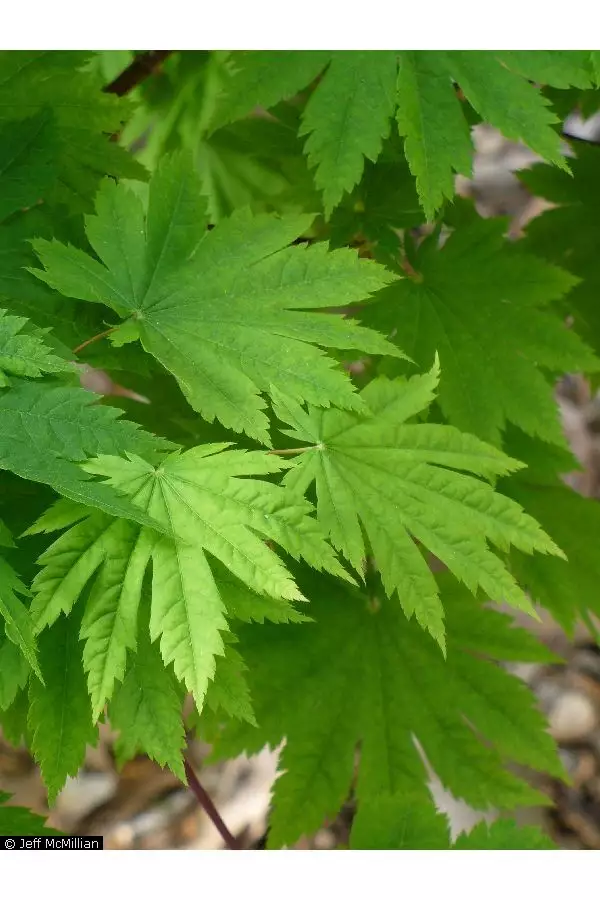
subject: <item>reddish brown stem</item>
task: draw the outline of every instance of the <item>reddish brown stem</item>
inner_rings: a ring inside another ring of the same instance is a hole
[[[145,52],[136,56],[132,63],[110,83],[104,87],[104,91],[119,96],[124,96],[149,77],[158,67],[173,51],[169,50],[156,50]]]
[[[110,328],[103,332],[97,334],[88,339],[72,350],[73,354],[76,355],[88,346],[97,341],[111,334],[116,331],[118,326],[115,326]]]
[[[189,762],[185,760],[184,765],[189,787],[195,795],[200,805],[209,817],[226,844],[228,850],[238,850],[242,849],[237,839],[231,834],[214,805],[210,797],[200,783],[196,775]]]

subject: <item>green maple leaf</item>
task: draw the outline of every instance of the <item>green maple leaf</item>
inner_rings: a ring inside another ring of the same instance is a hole
[[[83,657],[95,720],[99,717],[107,699],[113,692],[115,680],[123,680],[128,649],[135,649],[137,636],[137,618],[143,580],[149,557],[151,538],[132,523],[100,514],[91,514],[83,507],[60,500],[30,530],[29,534],[73,527],[53,544],[38,560],[44,567],[32,584],[35,594],[32,613],[38,632],[54,622],[62,612],[69,614],[86,584],[99,569],[85,608],[80,637],[86,640]]]
[[[240,650],[245,660],[258,728],[237,722],[228,723],[217,740],[215,758],[259,752],[266,743],[275,748],[286,737],[280,764],[283,773],[275,784],[269,838],[273,847],[289,844],[319,828],[325,818],[336,814],[345,799],[353,779],[356,747],[360,741],[361,753],[356,793],[359,803],[382,796],[406,796],[413,802],[430,800],[427,771],[413,741],[413,735],[446,788],[476,808],[503,807],[548,801],[508,771],[508,759],[564,777],[554,743],[544,729],[544,721],[524,683],[481,656],[544,659],[547,651],[511,626],[509,618],[485,608],[456,585],[447,582],[448,653],[445,662],[433,640],[419,627],[405,618],[397,604],[378,592],[368,595],[321,578],[308,591],[314,623],[239,628]],[[462,641],[463,629],[476,637],[475,652],[471,652],[472,640]]]
[[[291,123],[289,114],[282,122],[280,117],[271,119],[259,118],[242,120],[220,130],[200,142],[198,149],[198,167],[202,182],[202,192],[207,198],[208,213],[212,223],[218,223],[237,209],[248,207],[255,213],[274,210],[291,212],[318,208],[319,202],[297,134],[298,128],[297,116]]]
[[[92,722],[92,712],[83,668],[79,638],[80,618],[75,612],[67,618],[63,617],[39,637],[39,654],[44,684],[35,678],[30,682],[29,695],[28,729],[31,735],[31,748],[48,790],[49,803],[53,803],[66,781],[67,777],[76,775],[84,761],[86,746],[97,741],[97,729]]]
[[[6,310],[0,309],[0,387],[5,386],[9,383],[5,373],[19,376],[36,378],[45,373],[58,373],[70,371],[71,367],[67,362],[54,355],[37,334],[23,333],[23,329],[28,325],[28,319],[7,314]]]
[[[212,563],[212,567],[227,609],[227,614],[233,618],[248,624],[252,622],[262,624],[266,621],[277,623],[310,621],[309,617],[300,611],[288,600],[260,594],[252,590],[238,578],[225,566],[215,559]]]
[[[43,817],[38,815],[23,807],[17,806],[7,806],[6,803],[11,799],[11,795],[0,790],[0,829],[5,836],[15,835],[24,836],[59,836],[64,833],[47,826]]]
[[[545,159],[566,169],[558,132],[552,127],[559,122],[540,91],[528,82],[540,80],[550,86],[591,86],[593,79],[592,64],[587,52],[475,51],[246,51],[232,54],[236,69],[218,111],[217,125],[247,115],[257,106],[270,108],[319,80],[305,107],[300,134],[310,134],[305,147],[310,163],[316,167],[315,182],[323,189],[326,214],[361,180],[364,158],[376,161],[396,106],[398,131],[405,139],[405,151],[427,217],[431,219],[446,197],[454,195],[454,172],[470,175],[473,151],[469,129],[453,84],[457,84],[469,104],[482,119],[500,130],[507,138],[525,143]]]
[[[499,820],[488,825],[484,821],[467,834],[461,834],[457,839],[452,849],[459,850],[554,850],[558,849],[549,837],[541,830],[533,827],[518,828],[515,823],[508,820]]]
[[[94,483],[78,464],[93,454],[121,452],[137,447],[139,453],[154,453],[174,446],[169,442],[145,432],[132,422],[118,421],[122,411],[110,406],[98,406],[93,395],[78,387],[60,384],[27,382],[15,377],[9,390],[0,392],[0,467],[32,481],[42,482],[72,500],[102,509],[111,515],[131,518],[146,525],[157,525],[140,510],[105,485]]]
[[[529,223],[525,242],[528,248],[553,264],[563,266],[578,279],[569,297],[569,312],[573,317],[575,328],[596,350],[600,350],[600,317],[597,299],[600,288],[600,277],[595,259],[599,229],[596,212],[600,196],[597,172],[600,159],[600,149],[595,145],[578,142],[574,148],[576,155],[570,162],[573,178],[566,173],[555,172],[542,165],[535,165],[531,171],[520,173],[519,177],[531,192],[557,205]]]
[[[148,631],[148,616],[143,614],[135,653],[130,655],[127,672],[122,682],[117,688],[109,706],[109,719],[113,728],[121,732],[115,743],[115,751],[118,762],[123,762],[134,757],[139,752],[145,753],[162,766],[168,766],[185,784],[186,780],[182,754],[186,742],[182,716],[182,702],[172,670],[165,668],[157,643],[151,643]]]
[[[591,87],[593,76],[593,66],[592,62],[595,51],[552,51],[538,50],[534,51],[504,50],[499,52],[499,56],[509,67],[513,71],[525,78],[534,82],[556,88],[563,89],[574,87],[585,89]]]
[[[152,91],[151,83],[140,86],[143,101],[124,130],[121,139],[125,146],[142,145],[135,155],[153,171],[163,155],[181,146],[194,155],[207,204],[210,221],[216,224],[236,208],[249,207],[255,212],[318,209],[320,202],[302,150],[302,143],[298,136],[299,112],[288,104],[269,117],[248,117],[211,133],[212,123],[219,97],[229,79],[230,62],[228,51],[189,51],[182,54],[172,54],[161,69],[161,91]]]
[[[6,636],[15,645],[19,648],[24,658],[34,671],[38,678],[42,679],[37,656],[37,651],[33,625],[29,612],[17,595],[28,596],[29,592],[14,570],[4,559],[0,556],[0,618],[4,620]],[[21,679],[19,675],[22,670],[21,666],[17,664],[15,675],[18,683]],[[10,657],[10,650],[3,654],[5,663]]]
[[[18,688],[11,703],[6,709],[0,710],[0,724],[2,728],[3,736],[14,746],[18,746],[22,740],[27,741],[28,737],[27,719],[29,707],[28,691],[25,686],[24,688]]]
[[[419,366],[428,367],[437,351],[444,374],[438,398],[442,411],[451,423],[497,445],[507,421],[512,422],[528,433],[564,447],[564,438],[555,403],[552,382],[542,371],[598,371],[599,360],[574,332],[566,328],[562,317],[552,309],[552,302],[559,300],[577,281],[572,275],[507,243],[503,238],[504,224],[498,220],[476,220],[456,230],[440,250],[435,236],[423,242],[414,259],[415,275],[386,288],[361,315],[362,320],[390,335]],[[383,371],[397,370],[398,364],[393,364]]]
[[[71,348],[77,346],[91,336],[103,330],[98,308],[84,306],[57,294],[27,272],[27,267],[35,263],[35,258],[29,242],[35,236],[52,236],[53,229],[41,206],[28,211],[27,215],[15,217],[0,227],[0,304],[8,309],[9,313],[28,318],[44,331],[46,343],[58,349],[65,358],[72,358]]]
[[[365,157],[374,162],[378,158],[384,139],[389,133],[395,102],[397,59],[393,51],[341,51],[332,55],[330,64],[318,87],[305,108],[299,134],[308,136],[305,146],[309,164],[315,168],[315,183],[322,192],[326,216],[330,215],[344,193],[358,183],[362,175]]]
[[[26,685],[31,668],[21,650],[14,642],[3,635],[0,638],[0,710],[7,710],[14,702],[18,694]]]
[[[65,203],[76,212],[87,211],[100,179],[104,174],[141,179],[146,177],[145,169],[123,148],[108,139],[111,134],[118,133],[131,110],[130,101],[102,92],[102,78],[89,64],[92,53],[80,51],[5,51],[0,54],[0,123],[5,121],[12,153],[6,153],[3,199],[0,211],[9,212],[9,207],[27,206],[41,199],[51,203]],[[3,167],[0,158],[0,174]]]
[[[315,344],[338,348],[355,348],[371,354],[399,353],[379,335],[338,317],[302,311],[356,303],[394,278],[371,261],[361,261],[350,249],[329,253],[323,243],[311,247],[287,246],[309,226],[312,216],[255,217],[241,211],[208,233],[201,209],[200,187],[190,163],[183,158],[166,158],[151,182],[147,218],[140,200],[125,188],[106,181],[97,198],[97,216],[87,218],[87,237],[103,263],[75,248],[41,240],[32,242],[46,270],[30,270],[64,295],[112,306],[116,312],[135,321],[144,347],[174,374],[191,405],[210,422],[217,418],[227,427],[268,443],[268,422],[260,393],[278,385],[294,396],[326,407],[335,395],[337,405],[352,409],[358,405],[351,382]]]
[[[176,675],[194,695],[199,709],[215,672],[215,657],[225,653],[221,632],[226,631],[226,600],[236,589],[226,582],[222,596],[207,553],[252,590],[281,603],[303,598],[286,568],[264,540],[274,540],[295,559],[303,558],[316,568],[349,578],[323,538],[316,522],[308,516],[312,506],[276,485],[253,478],[238,477],[273,474],[286,465],[268,454],[224,449],[225,445],[203,445],[180,455],[172,455],[155,468],[138,457],[127,459],[105,456],[86,464],[87,471],[108,477],[110,484],[126,495],[156,521],[169,528],[176,538],[163,540],[150,530],[61,502],[54,507],[29,531],[52,531],[72,526],[39,559],[44,567],[34,581],[32,615],[39,630],[54,622],[61,613],[68,614],[93,574],[99,570],[86,605],[81,633],[87,642],[83,655],[96,719],[118,680],[123,678],[128,650],[136,647],[137,614],[146,567],[152,560],[151,640],[159,640],[165,665],[174,662]],[[265,616],[264,608],[258,603],[256,616]]]
[[[46,109],[38,114],[18,122],[12,121],[0,126],[0,220],[3,220],[18,210],[34,206],[44,197],[57,178],[57,172],[54,162],[56,154],[56,137],[51,118]]]
[[[406,797],[389,796],[366,800],[361,803],[353,823],[350,849],[357,850],[545,850],[557,849],[551,840],[539,829],[530,827],[520,828],[511,820],[499,820],[489,824],[483,821],[467,834],[460,834],[455,843],[451,843],[448,820],[446,816],[437,812],[432,802],[412,802]]]
[[[105,452],[122,452],[136,448],[139,453],[155,453],[173,447],[169,442],[143,431],[134,423],[118,419],[122,412],[114,407],[96,405],[94,396],[78,387],[49,382],[37,383],[14,378],[9,390],[0,392],[0,467],[32,481],[45,483],[72,500],[99,508],[111,514],[133,519],[147,525],[156,524],[138,509],[104,485],[94,483],[78,465],[89,456]]]
[[[364,175],[360,183],[352,193],[342,201],[332,214],[331,223],[332,245],[337,246],[351,244],[357,235],[368,241],[374,258],[385,263],[396,260],[400,249],[399,230],[415,228],[423,223],[423,213],[415,187],[415,183],[398,143],[389,141],[376,164],[367,162]]]
[[[249,688],[245,676],[247,668],[240,654],[231,644],[238,641],[233,634],[228,634],[229,645],[225,649],[224,655],[217,660],[215,679],[211,683],[207,692],[206,705],[213,713],[220,714],[224,713],[228,717],[245,721],[252,725],[256,725]]]
[[[522,609],[531,610],[531,604],[498,557],[487,547],[486,540],[505,550],[511,544],[527,552],[562,553],[521,508],[495,492],[489,484],[461,473],[468,472],[489,478],[512,471],[522,465],[477,439],[448,426],[432,424],[405,424],[406,419],[425,409],[433,398],[440,372],[437,363],[428,375],[414,377],[407,382],[376,379],[360,395],[374,418],[362,418],[338,410],[305,412],[297,403],[283,397],[274,405],[278,417],[294,426],[284,433],[313,446],[303,448],[293,469],[285,475],[284,484],[301,493],[316,480],[318,519],[334,545],[360,573],[366,552],[363,528],[389,596],[397,591],[401,606],[444,646],[443,611],[435,579],[414,538],[446,564],[452,573],[472,590],[481,586],[492,599],[504,599]]]
[[[548,107],[548,100],[528,82],[543,70],[546,84],[591,83],[591,70],[587,60],[564,55],[544,65],[536,61],[536,53],[504,51],[403,51],[400,57],[397,118],[400,132],[406,139],[406,156],[417,183],[417,187],[427,216],[430,220],[445,199],[454,195],[454,172],[470,176],[472,151],[470,133],[452,82],[457,84],[468,102],[484,121],[501,131],[508,139],[523,142],[542,157],[562,168],[567,168],[560,146],[559,134],[552,126],[559,123],[557,117]]]
[[[356,850],[450,850],[450,838],[448,817],[436,811],[433,801],[421,798],[409,798],[393,795],[364,798],[359,805],[352,825],[350,849]]]
[[[510,566],[520,583],[525,586],[534,601],[544,606],[568,633],[572,633],[578,614],[586,619],[588,611],[600,616],[600,601],[598,595],[600,572],[596,536],[600,527],[600,506],[595,499],[583,497],[564,484],[561,476],[577,467],[576,460],[567,453],[556,453],[547,445],[511,431],[506,444],[527,464],[527,468],[500,486],[501,490],[520,504],[524,505],[551,537],[559,543],[569,561],[550,558],[528,557],[516,551],[511,552]]]

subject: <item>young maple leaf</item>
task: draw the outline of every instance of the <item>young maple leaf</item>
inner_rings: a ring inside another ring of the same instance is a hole
[[[326,245],[287,246],[308,228],[314,216],[256,216],[240,211],[207,232],[201,189],[191,161],[176,157],[164,159],[150,185],[147,215],[139,198],[123,186],[106,180],[97,196],[97,215],[86,219],[88,240],[102,262],[78,249],[54,241],[34,240],[33,245],[46,270],[31,270],[36,276],[67,296],[107,304],[134,324],[146,350],[154,355],[177,379],[190,404],[210,422],[216,418],[227,427],[269,443],[268,422],[260,392],[278,385],[295,398],[328,407],[333,396],[342,408],[358,408],[359,404],[350,380],[317,345],[342,349],[354,348],[369,354],[403,355],[381,336],[339,316],[307,311],[356,303],[396,277],[370,260],[361,260],[349,248],[328,252]]]
[[[360,395],[373,416],[365,418],[335,410],[305,412],[298,404],[281,395],[274,408],[279,418],[294,426],[283,433],[313,446],[302,448],[294,467],[285,475],[284,484],[301,494],[316,480],[317,518],[333,544],[360,573],[366,552],[363,528],[388,595],[396,591],[407,617],[413,616],[444,647],[443,612],[436,581],[414,538],[441,560],[471,590],[481,587],[492,599],[504,599],[516,607],[532,611],[531,603],[501,561],[487,546],[486,539],[503,550],[513,545],[527,552],[562,553],[518,504],[495,492],[490,485],[453,469],[490,477],[519,469],[521,464],[474,437],[442,424],[405,424],[406,419],[425,409],[434,397],[440,369],[437,364],[428,374],[405,381],[373,380]]]
[[[38,560],[44,567],[34,580],[32,614],[38,631],[53,623],[61,613],[69,614],[88,581],[98,571],[86,605],[81,632],[85,640],[84,659],[95,718],[99,716],[117,681],[124,677],[127,651],[136,647],[137,620],[143,580],[148,564],[152,562],[151,640],[159,639],[164,664],[174,663],[176,674],[194,696],[199,709],[215,672],[215,657],[224,655],[222,632],[227,630],[225,602],[212,569],[213,557],[250,589],[271,598],[291,601],[303,598],[283,563],[265,541],[273,540],[295,559],[305,559],[312,567],[349,578],[324,539],[316,521],[309,516],[311,505],[269,482],[239,476],[268,475],[288,465],[265,453],[233,450],[222,452],[227,445],[206,445],[167,458],[156,468],[141,459],[104,456],[85,464],[87,471],[107,477],[110,484],[176,536],[164,540],[153,531],[64,503],[55,504],[29,532],[69,528]]]
[[[286,738],[280,764],[282,774],[275,783],[269,838],[271,848],[289,844],[317,830],[325,819],[336,814],[347,796],[354,777],[357,745],[361,746],[356,792],[359,805],[379,796],[411,797],[411,803],[430,801],[428,774],[414,739],[446,788],[476,808],[507,807],[549,801],[507,769],[507,759],[565,778],[558,754],[531,693],[521,681],[485,658],[535,660],[549,659],[548,651],[522,630],[512,629],[510,618],[482,606],[455,583],[447,583],[448,653],[445,661],[430,636],[403,615],[398,605],[377,590],[368,595],[321,577],[305,588],[314,623],[239,628],[240,650],[244,657],[258,728],[239,722],[228,722],[217,740],[213,757],[218,759],[259,752],[265,744],[276,747]]]
[[[566,168],[557,131],[552,127],[558,120],[532,81],[558,87],[591,85],[595,76],[589,51],[555,51],[543,53],[528,51],[243,51],[232,54],[235,70],[217,116],[216,126],[246,115],[258,106],[271,108],[284,99],[289,99],[319,78],[304,110],[300,134],[309,135],[305,147],[310,163],[316,167],[315,182],[324,193],[324,206],[327,215],[360,180],[365,158],[376,161],[396,108],[398,130],[405,139],[405,151],[427,217],[431,219],[444,200],[454,195],[454,173],[471,174],[473,148],[468,127],[454,84],[482,119],[500,130],[509,139],[523,142],[556,166]]]
[[[508,420],[529,434],[564,447],[565,443],[550,379],[542,372],[598,371],[600,361],[572,330],[566,328],[562,317],[552,307],[577,281],[567,272],[529,254],[503,238],[504,225],[501,220],[476,220],[456,230],[440,250],[436,236],[429,238],[418,249],[413,263],[416,273],[385,289],[377,300],[361,313],[362,320],[390,335],[419,366],[428,367],[437,352],[444,374],[438,397],[442,411],[452,424],[496,445]]]

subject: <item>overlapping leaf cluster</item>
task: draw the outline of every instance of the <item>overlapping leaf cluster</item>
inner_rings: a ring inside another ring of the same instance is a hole
[[[583,152],[567,166],[549,101],[541,88],[591,90],[598,77],[593,54],[581,51],[296,51],[175,53],[124,101],[101,89],[134,54],[0,53],[0,466],[4,501],[0,529],[0,726],[11,741],[24,737],[40,766],[51,801],[80,767],[104,717],[120,733],[114,750],[121,762],[142,751],[183,779],[186,725],[213,739],[217,758],[285,743],[273,799],[269,844],[282,847],[315,830],[352,795],[358,808],[349,844],[354,849],[546,848],[546,840],[503,819],[450,843],[446,820],[434,810],[428,785],[432,768],[448,790],[480,810],[545,801],[508,767],[513,762],[563,778],[562,766],[529,691],[502,668],[503,661],[550,661],[550,653],[485,604],[491,599],[530,612],[539,601],[566,627],[596,608],[595,504],[569,492],[558,477],[571,464],[553,398],[553,379],[566,369],[596,373],[592,244],[571,247],[585,208],[592,208],[594,169]],[[413,231],[454,195],[454,173],[469,174],[473,160],[469,125],[479,119],[526,143],[552,165],[529,173],[529,184],[562,207],[533,225],[525,247],[506,243],[504,221],[485,221],[459,203],[444,211],[425,239]],[[81,364],[90,362],[124,383],[102,400],[78,386]],[[182,714],[188,693],[196,708],[186,724]],[[145,405],[115,399],[127,394],[150,399]]]

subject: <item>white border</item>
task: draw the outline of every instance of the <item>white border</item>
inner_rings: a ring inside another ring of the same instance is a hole
[[[31,0],[4,4],[0,49],[168,49],[545,49],[549,48],[580,49],[594,36],[592,5],[581,0],[570,0],[568,6],[557,2],[532,3],[521,0],[504,0],[493,4],[475,0],[361,0],[207,0],[172,0],[161,4],[148,0],[98,0],[94,4],[73,0]]]
[[[27,897],[78,898],[85,900],[106,900],[106,896],[164,900],[188,896],[209,900],[303,900],[393,898],[421,900],[458,897],[462,900],[507,900],[507,896],[525,897],[531,895],[550,900],[563,900],[577,890],[596,884],[599,860],[593,859],[594,850],[581,855],[581,851],[500,851],[504,855],[494,858],[494,851],[449,852],[445,851],[372,851],[358,852],[292,851],[288,852],[174,851],[95,851],[5,852],[1,858],[3,894],[13,896],[13,890]]]

